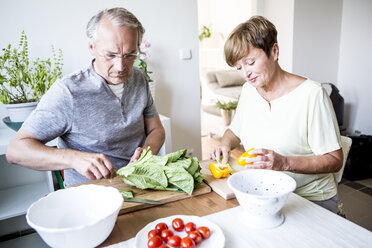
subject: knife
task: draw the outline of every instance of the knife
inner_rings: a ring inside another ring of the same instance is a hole
[[[162,205],[160,204],[165,204],[164,202],[151,200],[138,198],[129,198],[131,199],[124,197],[123,197],[124,199],[124,203],[125,201],[129,202],[140,203],[153,204]]]

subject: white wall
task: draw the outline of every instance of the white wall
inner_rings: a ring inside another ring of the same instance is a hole
[[[228,36],[237,25],[247,20],[251,17],[253,4],[256,0],[198,0],[198,17],[199,31],[204,26],[210,27],[211,37],[207,38],[200,42],[199,59],[201,76],[207,71],[222,69],[232,69],[225,63],[223,51],[224,44]]]
[[[340,47],[341,27],[342,1],[338,0],[314,0],[310,1],[304,0],[295,0],[294,8],[293,53],[293,72],[319,82],[331,82],[337,85],[338,64]]]
[[[1,48],[10,43],[17,46],[22,29],[28,36],[31,57],[43,57],[50,56],[50,45],[54,44],[55,48],[62,48],[64,55],[64,74],[69,73],[89,63],[92,59],[88,51],[85,33],[85,27],[91,16],[103,8],[118,7],[125,7],[135,14],[146,28],[145,38],[152,44],[149,66],[157,83],[156,90],[156,104],[160,113],[170,117],[172,122],[172,140],[173,150],[184,148],[194,148],[195,154],[201,159],[200,116],[199,112],[200,104],[200,88],[198,68],[198,39],[197,6],[196,0],[120,0],[63,0],[14,0],[10,1],[0,0],[0,28],[1,32],[0,43]],[[192,60],[179,60],[179,51],[182,47],[192,50]],[[3,118],[6,114],[3,106],[1,106],[0,114]]]
[[[372,81],[371,77],[372,65],[371,61],[372,55],[372,0],[344,0],[343,2],[340,50],[338,69],[338,86],[345,99],[345,121],[351,134],[355,130],[360,130],[362,133],[372,135]]]
[[[257,13],[265,16],[274,22],[279,32],[278,39],[280,50],[280,58],[279,62],[283,68],[294,73],[299,74],[320,82],[333,82],[338,88],[345,101],[344,124],[348,134],[353,134],[354,130],[358,130],[365,134],[372,135],[372,117],[371,113],[372,97],[372,86],[370,72],[372,68],[370,60],[372,56],[372,34],[371,30],[372,16],[372,1],[368,0],[311,0],[285,0],[281,1],[269,0],[257,0]],[[286,35],[280,35],[284,31]],[[282,50],[284,44],[286,49]]]
[[[279,63],[282,68],[287,71],[292,72],[293,62],[293,25],[294,0],[257,0],[257,14],[264,16],[270,20],[275,25],[278,32],[279,56]]]

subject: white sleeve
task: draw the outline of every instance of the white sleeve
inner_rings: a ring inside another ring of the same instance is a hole
[[[335,113],[330,99],[324,88],[320,88],[316,93],[312,99],[309,105],[308,126],[308,142],[311,149],[315,155],[320,155],[340,149],[340,134],[338,125]]]

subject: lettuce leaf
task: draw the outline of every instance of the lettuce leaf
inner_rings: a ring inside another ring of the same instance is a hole
[[[151,164],[153,165],[139,165],[134,168],[133,172],[128,175],[124,177],[124,182],[128,184],[129,185],[134,186],[141,189],[153,188],[155,186],[159,186],[164,188],[168,186],[168,180],[164,172],[163,167],[155,164]]]
[[[194,180],[191,174],[188,173],[183,167],[175,165],[171,165],[164,167],[165,173],[167,177],[170,184],[175,186],[190,195],[192,194],[194,187]]]
[[[168,159],[168,163],[172,162],[176,162],[179,159],[183,157],[185,157],[187,150],[185,149],[184,149],[165,155]]]
[[[198,159],[195,157],[190,158],[186,157],[187,150],[183,149],[163,156],[152,155],[150,148],[144,150],[138,160],[118,170],[117,174],[123,177],[124,182],[129,185],[142,189],[149,189],[185,192],[191,195],[196,186],[203,181],[204,177],[200,172],[201,168]]]

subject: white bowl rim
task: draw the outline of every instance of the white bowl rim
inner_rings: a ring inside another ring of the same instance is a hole
[[[237,177],[239,173],[245,174],[247,173],[251,173],[251,171],[268,171],[268,173],[279,173],[283,175],[289,179],[292,183],[293,187],[291,187],[292,189],[278,194],[271,197],[275,197],[277,198],[283,196],[292,192],[296,189],[296,182],[293,178],[286,174],[281,171],[270,170],[266,169],[249,169],[241,171],[235,173],[229,177],[228,178],[227,182],[229,187],[235,191],[236,191],[243,194],[258,197],[270,197],[270,195],[261,195],[263,196],[258,195],[250,194],[240,190],[232,186],[231,181],[234,179],[231,179]]]
[[[33,203],[30,206],[27,210],[26,217],[27,222],[30,226],[38,231],[40,231],[48,233],[56,233],[76,231],[81,230],[84,228],[90,227],[95,225],[102,221],[106,220],[106,218],[113,214],[114,214],[119,211],[121,207],[124,201],[124,200],[118,189],[115,188],[110,186],[96,185],[91,184],[89,185],[82,185],[65,189],[60,189],[63,190],[76,190],[76,188],[82,187],[86,188],[90,187],[91,188],[104,187],[110,190],[115,190],[120,196],[122,200],[117,209],[114,211],[97,220],[96,220],[84,225],[79,225],[74,227],[56,228],[49,228],[35,224],[29,218],[29,212],[32,207],[37,204],[41,201],[49,197],[54,193],[55,193],[60,190],[54,191],[52,192]]]

